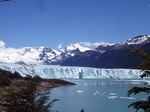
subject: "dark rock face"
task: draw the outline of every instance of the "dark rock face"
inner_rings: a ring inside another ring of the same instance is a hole
[[[48,48],[44,48],[41,54],[40,55],[40,60],[42,60],[44,64],[53,65],[58,65],[62,63],[64,61],[74,56],[75,55],[79,54],[80,52],[80,50],[78,48],[73,50],[68,51],[66,48],[63,52],[62,51],[60,55],[57,55],[52,49]],[[52,57],[54,58],[49,58]]]
[[[39,56],[41,61],[42,59],[43,63],[48,64],[50,63],[49,60],[50,62],[49,57],[52,56],[56,56],[56,53],[51,49],[47,47],[44,47],[40,55]]]
[[[138,66],[142,60],[137,58],[137,56],[130,56],[130,52],[126,49],[129,48],[133,49],[138,48],[142,50],[145,50],[146,52],[150,52],[150,36],[144,35],[140,36],[138,36],[128,40],[125,42],[114,44],[115,45],[103,46],[101,45],[96,48],[95,51],[88,51],[75,55],[75,56],[68,59],[64,61],[61,65],[66,66],[84,66],[88,67],[105,68],[138,68]],[[100,52],[100,51],[104,51],[105,52]]]

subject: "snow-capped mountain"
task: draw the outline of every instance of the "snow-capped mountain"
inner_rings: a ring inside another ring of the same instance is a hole
[[[35,63],[46,64],[50,65],[53,64],[57,65],[76,66],[105,67],[114,67],[112,63],[114,63],[118,66],[120,67],[124,67],[125,66],[121,66],[116,62],[122,62],[125,60],[114,62],[114,60],[122,59],[119,58],[122,57],[127,58],[126,48],[147,48],[149,51],[150,47],[146,47],[149,45],[150,41],[150,36],[146,35],[142,35],[126,40],[128,41],[113,44],[97,42],[96,45],[100,45],[98,47],[94,49],[85,46],[88,44],[92,44],[87,42],[83,42],[72,44],[72,43],[68,45],[63,49],[60,49],[59,51],[46,47],[36,47],[38,48],[31,47],[17,48],[19,49],[11,48],[7,48],[5,47],[5,43],[0,43],[0,63]],[[104,66],[106,62],[107,62],[108,66]],[[84,47],[83,43],[87,43],[86,44]]]
[[[148,52],[150,52],[150,36],[146,35],[142,35],[126,40],[128,41],[113,44],[99,45],[95,50],[91,51],[87,51],[74,56],[74,57],[68,59],[64,61],[61,65],[64,66],[83,66],[90,67],[107,68],[137,68],[141,61],[140,59],[139,59],[135,56],[130,56],[130,52],[126,49],[128,48],[132,48],[133,49],[138,48],[144,50]]]
[[[106,52],[104,51],[108,51],[114,49],[121,49],[128,48],[130,46],[135,46],[133,47],[138,48],[145,44],[150,42],[150,36],[148,35],[139,35],[141,36],[137,36],[133,38],[128,39],[128,40],[123,42],[112,44],[99,45],[96,49],[96,50]]]
[[[81,51],[79,52],[84,52],[88,50],[93,50],[90,48],[81,46],[79,43],[73,44],[72,43],[70,44],[67,46],[66,45],[65,51],[70,51],[77,50],[77,49]]]
[[[62,49],[59,54],[60,55],[57,55],[54,57],[50,59],[45,60],[44,63],[47,64],[61,64],[61,63],[69,58],[74,56],[82,52],[88,51],[93,49],[89,49],[91,48],[81,46],[79,43],[74,44],[70,43],[72,44],[67,45],[65,49]]]
[[[120,43],[123,44],[133,45],[138,44],[144,44],[150,42],[150,36],[148,35],[142,35],[135,37],[127,40],[127,41]]]
[[[116,44],[102,44],[98,46],[95,50],[100,52],[103,53],[108,50],[114,47]]]
[[[39,58],[41,59],[38,59],[44,62],[48,60],[52,60],[53,59],[60,54],[55,50],[51,50],[53,49],[47,47],[43,47],[43,48],[40,54],[39,53]]]
[[[60,64],[60,63],[68,58],[73,56],[81,52],[83,52],[87,50],[91,50],[90,48],[84,47],[79,44],[71,44],[67,46],[66,47],[66,48],[59,51],[46,47],[39,47],[35,48],[31,47],[18,48],[20,49],[10,48],[0,47],[0,62],[3,63],[33,63],[50,64]]]

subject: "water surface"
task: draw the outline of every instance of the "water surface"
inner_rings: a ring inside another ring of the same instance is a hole
[[[143,83],[139,81],[131,80],[112,80],[88,79],[84,80],[68,80],[75,83],[78,85],[72,86],[65,86],[53,89],[51,94],[51,98],[53,99],[56,98],[62,100],[60,101],[55,103],[55,104],[52,109],[61,112],[80,112],[81,108],[85,109],[85,112],[135,112],[135,110],[131,108],[128,109],[128,105],[131,103],[140,99],[144,99],[145,94],[140,94],[135,96],[127,97],[127,91],[133,87],[134,86],[143,86]]]

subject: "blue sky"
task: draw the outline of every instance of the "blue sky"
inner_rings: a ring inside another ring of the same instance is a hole
[[[12,0],[8,2],[0,2],[0,39],[6,43],[6,47],[13,47],[18,48],[26,46],[38,47],[39,46],[45,46],[53,48],[57,48],[60,43],[64,46],[70,43],[83,42],[105,42],[112,43],[124,41],[130,38],[134,37],[138,35],[150,34],[150,0]]]

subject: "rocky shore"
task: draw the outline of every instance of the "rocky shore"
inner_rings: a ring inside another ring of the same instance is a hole
[[[3,81],[0,85],[0,100],[0,104],[4,104],[7,102],[5,102],[5,98],[4,96],[8,94],[10,94],[8,93],[12,90],[18,92],[20,91],[20,87],[21,88],[26,84],[27,84],[30,79],[23,78],[19,76],[19,78],[17,77],[13,77],[13,79],[11,75],[7,75],[9,74],[10,74],[10,73],[6,71],[7,72],[3,71],[0,71],[0,73],[1,77],[2,77],[1,72],[5,74],[2,75],[6,76],[8,76],[4,78],[6,79],[7,78],[7,80],[6,81],[10,78],[10,81],[8,85],[2,85],[1,84],[3,84],[4,83]],[[37,93],[45,90],[50,90],[52,89],[60,86],[75,85],[75,84],[64,80],[58,79],[41,79],[41,77],[39,81],[39,79],[36,79],[38,82],[36,90]],[[0,112],[6,112],[4,107],[1,105],[0,106]],[[2,81],[4,79],[1,79],[1,80]],[[6,83],[8,82],[5,82],[6,84],[8,84]]]

